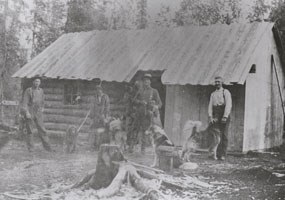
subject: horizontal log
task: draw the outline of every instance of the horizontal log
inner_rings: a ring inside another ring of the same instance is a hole
[[[60,109],[64,109],[81,110],[87,110],[91,109],[92,105],[92,103],[86,104],[88,103],[83,103],[75,105],[66,105],[62,103],[64,102],[58,101],[46,101],[45,104],[45,108]],[[114,111],[119,110],[123,110],[125,109],[125,105],[121,104],[117,104],[110,102],[110,107],[111,111],[114,110]]]
[[[65,132],[70,125],[71,125],[73,124],[59,123],[43,123],[45,124],[45,128],[48,130],[63,131]],[[80,133],[89,133],[90,131],[90,130],[89,126],[85,125],[81,128]]]
[[[111,102],[114,98],[115,100],[122,99],[124,97],[124,93],[123,92],[121,93],[114,91],[110,91],[111,94],[107,93],[106,93],[109,97],[109,98]],[[85,93],[81,93],[81,98],[85,101],[90,100],[90,101],[94,98],[95,94],[96,93],[87,93],[83,92]]]
[[[48,94],[46,95],[45,96],[45,101],[62,101],[63,103],[64,97],[62,94]]]
[[[163,185],[168,188],[173,189],[183,190],[187,190],[188,188],[182,185],[172,182],[166,180],[162,180],[162,185]],[[161,180],[160,177],[159,178],[156,174],[149,172],[148,172],[144,170],[138,170],[138,174],[144,178],[151,179],[156,179]]]
[[[64,138],[66,135],[66,130],[62,131],[58,130],[53,130],[47,129],[47,133],[49,137],[56,138],[61,138],[59,137]],[[89,133],[87,132],[83,132],[81,130],[78,136],[78,141],[83,142],[87,141],[88,143],[88,139]]]
[[[68,109],[84,110],[89,110],[90,108],[90,104],[82,104],[70,105],[66,105],[62,102],[58,101],[46,101],[45,104],[45,108],[53,108]]]
[[[48,88],[43,88],[44,92],[44,94],[63,94],[64,92],[63,88],[59,88],[55,87],[54,88],[50,87]]]
[[[88,111],[88,110],[71,109],[69,108],[63,109],[65,108],[60,109],[56,108],[46,108],[44,112],[46,114],[59,115],[70,116],[74,116],[83,118],[87,115]]]
[[[42,83],[42,87],[63,87],[62,85],[66,82],[62,80],[48,79],[50,80],[44,80]]]
[[[67,116],[60,114],[61,115],[46,114],[44,117],[44,122],[50,122],[59,123],[74,124],[78,124],[83,123],[81,122],[85,119],[84,118],[71,116]],[[87,119],[86,124],[91,124],[91,119]]]

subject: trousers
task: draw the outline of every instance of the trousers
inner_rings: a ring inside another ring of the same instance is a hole
[[[45,150],[50,151],[51,151],[51,147],[49,143],[49,139],[47,135],[47,132],[44,126],[42,113],[38,113],[31,116],[33,117],[30,119],[25,118],[25,123],[27,132],[26,136],[26,140],[28,149],[29,150],[33,149],[34,146],[33,141],[33,123],[35,124],[38,131],[38,136],[39,134],[40,139]]]
[[[228,133],[230,121],[230,115],[227,119],[226,123],[223,123],[222,120],[225,108],[224,104],[220,106],[214,106],[213,109],[213,117],[217,119],[217,122],[214,123],[212,127],[214,129],[218,129],[220,134],[220,141],[217,148],[217,157],[227,156],[226,155],[228,144]]]

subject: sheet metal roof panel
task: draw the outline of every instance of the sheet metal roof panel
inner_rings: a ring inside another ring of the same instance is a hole
[[[271,31],[274,23],[253,23],[251,24],[236,24],[229,26],[220,25],[218,28],[225,28],[223,33],[213,31],[211,37],[218,37],[214,34],[219,34],[220,36],[218,44],[215,39],[205,40],[205,37],[200,37],[200,39],[195,41],[201,45],[197,47],[193,46],[189,46],[191,52],[195,52],[193,57],[190,56],[184,59],[188,61],[187,65],[178,65],[170,67],[162,74],[162,82],[166,84],[179,84],[183,85],[187,84],[200,85],[207,85],[213,83],[214,77],[217,75],[223,76],[227,84],[234,82],[242,84],[245,82],[248,73],[253,63],[249,63],[251,56],[267,31]],[[200,46],[204,51],[198,52]],[[206,34],[206,33],[200,30],[200,34]],[[209,29],[214,30],[210,25]],[[217,49],[213,54],[213,49]],[[194,41],[194,38],[188,38]],[[199,38],[196,35],[195,38]]]
[[[107,81],[129,81],[135,74],[139,70],[147,71],[150,70],[166,70],[162,76],[163,83],[170,84],[198,84],[205,85],[211,83],[215,75],[223,75],[227,83],[234,82],[243,83],[251,66],[248,63],[251,55],[262,38],[262,34],[267,30],[271,30],[273,23],[252,23],[250,24],[242,24],[180,27],[176,28],[160,28],[140,30],[96,31],[65,34],[13,75],[15,77],[25,77],[29,78],[37,75],[51,78],[72,79],[85,79],[90,80],[96,78],[100,78]]]

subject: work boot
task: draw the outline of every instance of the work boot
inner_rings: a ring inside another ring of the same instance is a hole
[[[214,153],[210,153],[208,156],[208,158],[215,160],[217,160],[217,158]]]

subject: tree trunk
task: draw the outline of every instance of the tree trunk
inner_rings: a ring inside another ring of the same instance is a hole
[[[126,179],[126,178],[128,171],[128,167],[127,167],[124,165],[120,165],[118,172],[114,179],[112,181],[110,185],[106,188],[98,191],[97,195],[99,198],[99,199],[113,196],[119,191],[122,185]]]
[[[91,187],[92,188],[96,190],[107,187],[110,185],[117,174],[118,174],[119,167],[112,162],[114,161],[116,162],[121,161],[125,161],[125,159],[119,147],[120,146],[114,145],[103,144],[100,146],[100,150],[98,156],[96,168],[95,173],[94,170],[90,171],[82,180],[72,186],[71,188],[78,188],[84,186],[87,188]]]
[[[103,144],[100,147],[99,155],[98,156],[96,170],[93,177],[91,179],[89,183],[89,186],[96,190],[102,188],[109,186],[118,172],[118,166],[114,165],[112,161],[124,161],[125,159],[121,151],[117,145],[113,145]]]
[[[117,145],[112,145],[104,144],[100,146],[100,149],[97,162],[96,170],[91,171],[81,180],[70,188],[76,188],[80,187],[85,186],[85,188],[92,188],[98,191],[96,195],[100,198],[104,198],[113,196],[119,191],[121,187],[127,180],[127,175],[129,175],[131,182],[132,186],[136,188],[139,191],[146,194],[149,199],[154,200],[161,199],[161,197],[156,190],[146,184],[138,173],[135,167],[126,161],[121,151]]]

